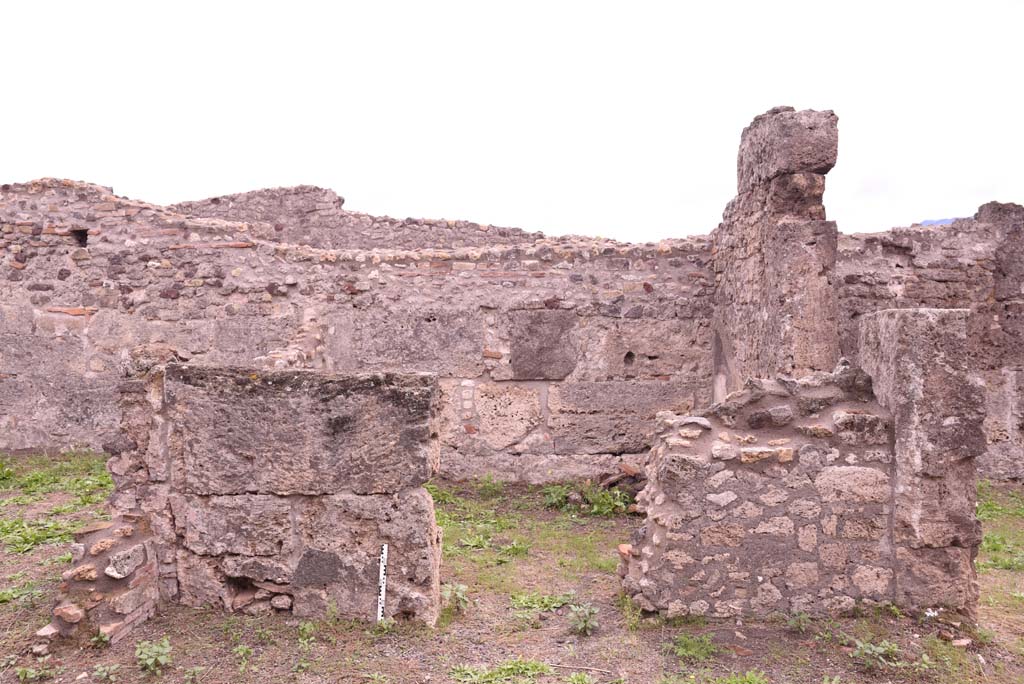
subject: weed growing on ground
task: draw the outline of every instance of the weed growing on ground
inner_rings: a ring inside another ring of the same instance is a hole
[[[250,667],[250,659],[253,654],[253,649],[247,645],[243,644],[240,644],[234,648],[232,652],[235,655],[239,662],[239,674],[244,674]]]
[[[709,661],[717,654],[719,649],[714,644],[709,635],[699,635],[679,634],[664,648],[685,663],[691,664]]]
[[[370,632],[371,636],[384,636],[393,633],[397,628],[397,623],[395,619],[388,617],[376,622]]]
[[[117,673],[120,668],[119,664],[112,664],[110,665],[96,665],[92,673],[92,678],[101,682],[116,682]]]
[[[0,589],[0,604],[13,603],[17,603],[25,605],[35,605],[35,602],[43,596],[43,592],[39,589],[35,581],[27,581],[17,585],[4,589]],[[12,576],[8,579],[15,579],[17,576]]]
[[[555,610],[571,603],[575,598],[575,592],[567,592],[567,593],[555,595],[545,595],[537,593],[528,593],[512,594],[510,598],[513,609],[519,611],[530,611],[543,612]]]
[[[624,514],[632,501],[632,497],[626,492],[616,488],[606,489],[592,485],[585,488],[582,495],[588,507],[585,511],[590,515],[607,517]]]
[[[564,684],[596,684],[596,680],[588,674],[580,672],[575,672],[568,675],[564,680]]]
[[[491,475],[486,475],[478,482],[476,487],[478,495],[486,499],[494,499],[500,497],[504,491],[504,483],[496,480]]]
[[[710,680],[709,684],[771,684],[766,676],[762,671],[754,670],[738,674],[735,673],[720,677],[716,677]]]
[[[530,548],[528,544],[519,540],[514,540],[509,543],[498,548],[499,558],[495,561],[499,564],[509,562],[514,558],[520,558],[528,555]]]
[[[479,683],[488,684],[502,682],[530,683],[536,681],[537,677],[552,674],[552,668],[544,663],[533,660],[516,659],[514,660],[506,661],[492,668],[481,668],[463,665],[453,668],[450,674],[453,681],[463,683]]]
[[[631,495],[624,491],[617,488],[606,489],[592,484],[587,484],[576,496],[577,503],[573,502],[574,488],[568,485],[546,485],[541,491],[545,507],[560,510],[566,512],[579,512],[594,516],[612,516],[624,514],[632,501]]]
[[[36,682],[54,678],[61,672],[63,668],[54,668],[48,664],[50,656],[47,656],[38,660],[35,666],[31,667],[19,667],[14,669],[19,682]]]
[[[428,481],[424,486],[437,505],[456,504],[462,503],[462,499],[452,492],[441,488],[434,483]]]
[[[467,595],[467,586],[463,584],[453,583],[447,583],[442,586],[442,599],[457,612],[462,612],[468,607],[470,602]]]
[[[0,519],[0,541],[4,544],[7,551],[11,553],[25,554],[42,545],[71,542],[72,533],[79,524],[63,520],[56,520],[38,519],[28,520],[18,517],[16,518]]]
[[[599,609],[588,603],[581,604],[572,604],[568,606],[570,611],[569,622],[570,628],[573,633],[583,636],[590,636],[598,629],[599,624],[596,618]]]
[[[201,666],[197,666],[188,669],[184,672],[183,679],[183,684],[198,684],[202,675],[205,670],[205,668]]]
[[[298,641],[300,649],[304,652],[308,652],[312,647],[316,639],[316,624],[309,621],[304,621],[299,623],[298,628]]]
[[[168,636],[157,642],[141,641],[136,644],[135,651],[136,658],[140,669],[149,674],[161,675],[162,669],[171,664],[172,660],[171,651],[173,650]]]
[[[850,656],[865,669],[870,670],[881,668],[902,668],[908,665],[901,660],[901,653],[898,645],[888,640],[883,640],[877,643],[858,640],[854,640],[855,647]]]
[[[635,632],[639,630],[642,618],[642,611],[638,605],[633,601],[631,597],[624,593],[620,593],[616,600],[616,604],[622,613],[624,624],[627,630],[631,632]]]
[[[803,612],[799,612],[788,617],[786,621],[786,626],[789,631],[804,634],[809,630],[812,625],[812,621],[809,615]]]

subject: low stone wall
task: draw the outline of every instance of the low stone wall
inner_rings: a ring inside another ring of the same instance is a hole
[[[890,551],[889,518],[893,470],[892,431],[890,415],[871,399],[869,378],[846,365],[831,374],[817,373],[797,381],[787,379],[752,381],[701,416],[659,415],[660,435],[648,465],[648,484],[637,500],[648,518],[629,546],[622,547],[624,588],[643,609],[673,616],[691,614],[719,617],[780,612],[837,613],[853,608],[857,601],[876,602],[894,601],[896,564]]]
[[[702,614],[717,616],[782,613],[839,614],[861,603],[889,602],[909,610],[942,607],[973,614],[979,595],[973,562],[982,536],[975,514],[976,458],[985,452],[984,386],[972,378],[966,353],[970,310],[902,309],[866,315],[861,325],[860,355],[866,374],[844,362],[831,374],[814,373],[800,379],[754,380],[700,417],[659,413],[660,433],[647,467],[649,482],[637,501],[648,518],[629,545],[621,547],[624,588],[642,608],[675,615]]]
[[[70,634],[86,624],[117,639],[153,612],[160,600],[248,613],[290,612],[298,616],[322,616],[329,610],[344,618],[375,619],[381,544],[389,544],[386,614],[434,624],[439,610],[440,532],[435,523],[433,501],[422,485],[437,471],[439,454],[436,431],[437,380],[431,375],[338,375],[307,371],[264,371],[167,363],[148,349],[131,360],[131,378],[121,385],[122,432],[107,446],[116,487],[112,500],[116,520],[83,536],[51,629]]]

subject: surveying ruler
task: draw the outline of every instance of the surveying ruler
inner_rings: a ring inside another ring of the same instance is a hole
[[[386,595],[387,567],[388,555],[388,544],[384,543],[381,548],[379,567],[378,596],[377,599],[377,622],[381,622],[384,618]]]

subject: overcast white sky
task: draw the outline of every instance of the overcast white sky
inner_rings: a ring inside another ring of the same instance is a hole
[[[839,164],[828,177],[826,208],[843,232],[878,230],[922,220],[971,215],[986,200],[1024,202],[1024,2],[838,2],[527,2],[187,2],[23,2],[3,3],[0,183],[56,176],[113,186],[116,193],[162,204],[272,186],[311,184],[336,189],[351,210],[402,217],[461,218],[558,234],[570,232],[639,241],[710,232],[735,189],[735,156],[741,130],[757,114],[776,105],[835,110],[840,122]]]

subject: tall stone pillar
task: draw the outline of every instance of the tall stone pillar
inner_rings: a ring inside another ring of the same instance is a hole
[[[893,492],[893,544],[897,564],[896,581],[897,604],[909,607],[945,606],[973,613],[979,596],[974,561],[982,534],[975,513],[976,491],[976,458],[987,449],[983,425],[985,415],[983,387],[968,376],[968,309],[890,309],[863,316],[860,329],[860,362],[871,378],[877,400],[893,414],[895,434],[895,468]]]
[[[790,107],[777,107],[757,117],[743,132],[739,151],[737,195],[726,208],[721,225],[712,233],[716,282],[714,330],[715,400],[740,387],[747,378],[761,378],[784,374],[799,376],[814,371],[831,371],[839,360],[838,307],[832,281],[837,253],[837,226],[826,219],[822,202],[826,174],[836,163],[838,143],[837,117],[832,111],[796,111]]]

